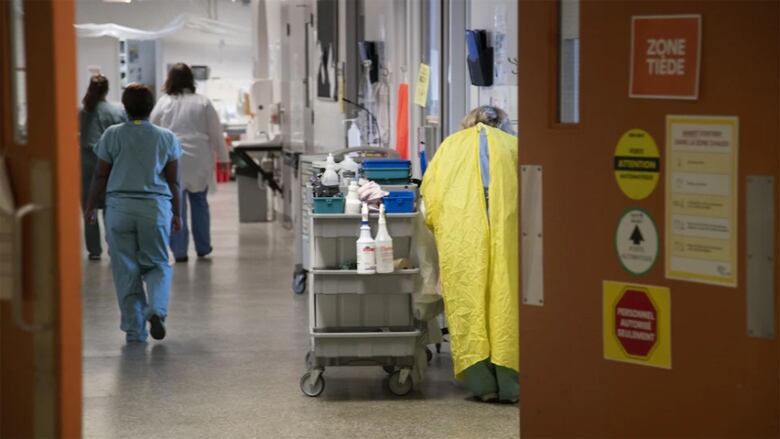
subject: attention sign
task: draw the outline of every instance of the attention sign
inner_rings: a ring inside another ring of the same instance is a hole
[[[622,135],[618,142],[614,155],[614,172],[617,183],[626,196],[634,200],[641,200],[647,198],[654,190],[659,180],[660,164],[659,153],[656,143],[650,134],[641,129],[631,129]]]
[[[603,343],[605,359],[671,369],[671,309],[669,288],[605,281],[603,287]]]
[[[667,16],[632,16],[630,89],[629,96],[633,98],[683,99],[694,100],[698,98],[701,45],[701,15],[671,15]]]

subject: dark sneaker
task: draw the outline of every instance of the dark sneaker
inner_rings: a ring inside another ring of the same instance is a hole
[[[166,330],[164,320],[155,314],[151,316],[149,320],[150,324],[150,333],[152,337],[156,340],[163,340],[166,334]]]
[[[203,253],[197,253],[197,255],[199,258],[203,258],[211,254],[213,250],[213,247],[210,247],[207,252]]]
[[[175,258],[175,262],[178,263],[184,263],[188,262],[188,257],[186,256],[182,257],[179,257]]]

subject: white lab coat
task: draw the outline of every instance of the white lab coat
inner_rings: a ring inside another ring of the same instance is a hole
[[[229,162],[229,156],[224,141],[221,123],[218,114],[207,97],[193,93],[184,93],[179,95],[165,95],[160,98],[152,111],[150,119],[153,124],[169,129],[175,133],[181,143],[183,154],[179,160],[179,171],[183,189],[192,192],[202,192],[208,188],[211,192],[216,191],[215,168],[215,159],[220,162]]]

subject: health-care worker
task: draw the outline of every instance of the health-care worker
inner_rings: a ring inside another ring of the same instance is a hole
[[[79,114],[80,130],[81,169],[82,181],[82,207],[86,206],[91,182],[98,159],[93,150],[105,130],[110,126],[121,123],[126,120],[124,112],[120,107],[108,103],[105,99],[109,89],[109,82],[105,76],[99,74],[91,76],[88,88],[82,101],[82,107]],[[84,234],[89,260],[96,261],[101,259],[102,249],[99,222],[92,223],[84,222]],[[95,204],[95,209],[104,209],[104,199],[98,199]]]
[[[165,95],[159,99],[151,115],[152,123],[169,129],[174,132],[182,144],[183,155],[180,161],[180,169],[183,187],[182,204],[182,215],[183,223],[181,231],[174,233],[171,238],[171,248],[177,262],[188,262],[189,233],[187,217],[188,203],[191,210],[191,224],[196,253],[201,259],[212,252],[210,232],[210,216],[207,193],[216,189],[215,173],[215,159],[221,163],[228,162],[229,158],[225,144],[220,119],[215,109],[207,97],[195,93],[195,83],[192,71],[186,64],[178,63],[171,68],[163,88]]]
[[[95,202],[102,193],[106,194],[106,230],[114,282],[121,315],[121,328],[126,334],[127,342],[144,342],[147,338],[146,321],[150,326],[149,331],[154,339],[163,339],[166,333],[165,322],[167,314],[172,273],[168,251],[171,229],[179,230],[181,226],[179,209],[178,161],[182,153],[178,140],[171,131],[152,125],[147,119],[154,105],[154,98],[150,89],[144,85],[134,83],[125,88],[122,99],[129,121],[109,128],[102,136],[96,148],[98,160],[85,213],[85,220],[95,223]]]
[[[517,138],[511,134],[511,124],[505,112],[498,108],[485,105],[474,110],[464,119],[461,130],[445,139],[427,169],[421,188],[425,212],[425,220],[434,235],[439,255],[441,287],[449,329],[455,374],[479,400],[513,403],[518,400],[519,339],[518,334],[518,227]]]

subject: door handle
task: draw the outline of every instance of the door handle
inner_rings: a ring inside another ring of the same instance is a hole
[[[23,310],[23,272],[24,254],[22,242],[23,238],[23,221],[25,217],[39,211],[45,210],[48,208],[34,204],[26,204],[15,211],[14,215],[14,227],[13,232],[14,236],[15,274],[13,282],[12,294],[12,311],[15,323],[22,330],[28,332],[41,332],[46,330],[50,327],[50,323],[38,324],[34,323],[29,323],[24,319]]]

